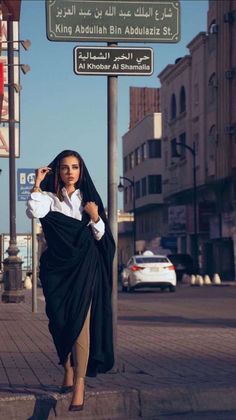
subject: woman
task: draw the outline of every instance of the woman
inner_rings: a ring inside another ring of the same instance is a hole
[[[66,150],[58,155],[50,165],[36,170],[36,178],[27,207],[27,216],[40,219],[47,244],[47,248],[40,258],[40,276],[46,303],[46,312],[49,319],[49,330],[53,338],[59,358],[59,363],[63,365],[65,372],[61,392],[74,391],[69,411],[78,411],[83,409],[84,397],[84,376],[95,376],[100,372],[107,372],[113,365],[111,294],[112,283],[111,278],[112,262],[115,250],[114,242],[107,221],[103,205],[81,156],[77,152]]]

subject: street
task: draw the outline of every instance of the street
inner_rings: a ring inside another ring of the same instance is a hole
[[[236,359],[235,350],[235,307],[236,287],[223,286],[219,287],[190,287],[181,285],[177,287],[176,293],[162,292],[158,290],[138,291],[129,294],[119,292],[120,353],[124,357],[133,338],[125,336],[125,327],[136,336],[135,349],[136,358],[132,360],[133,371],[140,372],[140,365],[145,367],[145,373],[151,375],[153,386],[162,389],[178,386],[195,390],[195,398],[199,400],[200,406],[197,410],[204,412],[210,400],[211,413],[191,413],[184,414],[186,394],[180,404],[182,408],[182,414],[178,414],[175,419],[209,418],[216,419],[234,419],[234,413],[227,412],[221,413],[222,406],[219,402],[225,401],[225,408],[230,410],[227,399],[226,388],[229,396],[231,387],[235,390]],[[219,400],[211,395],[212,388],[219,391]],[[148,382],[143,372],[140,376],[143,382]],[[163,398],[168,398],[163,390]],[[169,398],[176,398],[170,394]],[[170,412],[165,417],[169,418]],[[158,413],[158,403],[156,409]]]
[[[157,321],[159,325],[167,322],[169,326],[174,325],[194,325],[199,324],[206,325],[221,325],[225,327],[236,327],[236,322],[235,318],[236,312],[235,305],[236,291],[236,287],[229,287],[223,285],[219,287],[215,286],[193,287],[178,285],[176,293],[170,293],[167,291],[162,292],[158,289],[148,289],[138,290],[131,293],[119,293],[119,297],[120,321],[124,322],[126,316],[130,320],[137,322]],[[132,311],[131,317],[126,315]]]
[[[101,374],[96,378],[87,378],[86,397],[86,406],[82,418],[94,418],[104,420],[111,418],[156,420],[164,418],[177,420],[210,419],[232,420],[235,416],[236,410],[235,392],[236,388],[236,357],[235,353],[236,331],[235,308],[236,286],[214,286],[194,287],[178,285],[175,293],[162,292],[157,289],[127,293],[119,292],[118,299],[117,369],[107,374]],[[0,318],[1,322],[0,339],[0,414],[0,419],[19,420],[30,418],[34,420],[55,418],[54,409],[58,418],[67,419],[73,418],[67,413],[70,396],[60,397],[59,390],[62,379],[62,373],[48,329],[48,323],[44,310],[45,303],[41,288],[38,288],[38,313],[31,314],[31,291],[24,290],[25,303],[17,304],[8,304],[0,303]]]

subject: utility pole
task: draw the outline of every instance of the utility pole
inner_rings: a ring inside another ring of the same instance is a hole
[[[17,256],[19,249],[17,248],[16,231],[16,178],[15,155],[15,114],[14,91],[14,68],[13,25],[13,21],[8,19],[7,24],[8,54],[7,52],[8,62],[8,89],[9,111],[9,201],[10,235],[10,240],[8,250],[7,248],[8,257],[3,261],[4,271],[3,279],[4,283],[4,291],[2,295],[2,301],[6,303],[18,303],[24,301],[24,297],[22,289],[22,263],[21,258]]]

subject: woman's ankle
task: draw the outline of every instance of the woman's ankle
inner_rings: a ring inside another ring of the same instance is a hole
[[[74,375],[73,368],[71,367],[67,367],[65,368],[64,366],[64,374],[63,385],[61,386],[73,386],[73,381]]]
[[[74,380],[75,385],[80,385],[80,386],[85,384],[85,378],[83,377],[75,377],[75,382]]]

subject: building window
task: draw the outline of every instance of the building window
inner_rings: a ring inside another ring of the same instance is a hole
[[[216,100],[217,84],[216,75],[214,72],[210,77],[208,83],[208,105],[210,105],[211,106],[216,104]]]
[[[141,182],[142,186],[142,196],[146,196],[147,192],[147,186],[146,177],[145,177],[141,179],[143,180]]]
[[[144,161],[147,159],[147,156],[146,143],[143,143],[141,146],[141,160]]]
[[[129,155],[129,169],[133,169],[134,167],[134,154],[132,151]]]
[[[132,202],[133,200],[133,186],[131,185],[127,188],[129,188],[129,202]]]
[[[171,156],[172,158],[177,157],[179,157],[179,154],[177,150],[176,142],[176,138],[173,138],[171,141],[170,146],[171,144]]]
[[[149,175],[148,178],[148,193],[151,194],[161,194],[162,192],[162,176],[160,175]]]
[[[198,105],[199,101],[199,87],[198,83],[195,83],[194,86],[194,104],[195,106]]]
[[[149,158],[161,158],[161,140],[148,140],[148,150]]]
[[[123,162],[124,172],[127,172],[128,168],[128,161],[127,157],[128,156],[124,157]]]
[[[177,110],[176,103],[176,99],[175,94],[172,94],[171,99],[171,118],[172,120],[176,118]]]
[[[216,126],[214,125],[210,128],[208,138],[208,155],[209,159],[214,160],[215,156],[215,152],[216,138]]]
[[[135,151],[135,164],[136,166],[139,165],[140,161],[141,161],[141,157],[140,148],[136,148]]]
[[[135,197],[136,199],[140,198],[140,181],[136,181],[135,184]]]
[[[184,159],[186,156],[186,148],[184,146],[186,143],[186,133],[184,132],[185,133],[181,133],[179,137],[179,142],[183,144],[183,146],[180,145],[178,146],[177,147],[178,152],[179,150],[180,158]]]
[[[180,92],[180,113],[182,113],[186,111],[186,95],[184,86],[182,86]]]
[[[216,49],[217,40],[218,26],[216,23],[216,20],[213,20],[210,25],[208,29],[208,50],[209,54]]]

